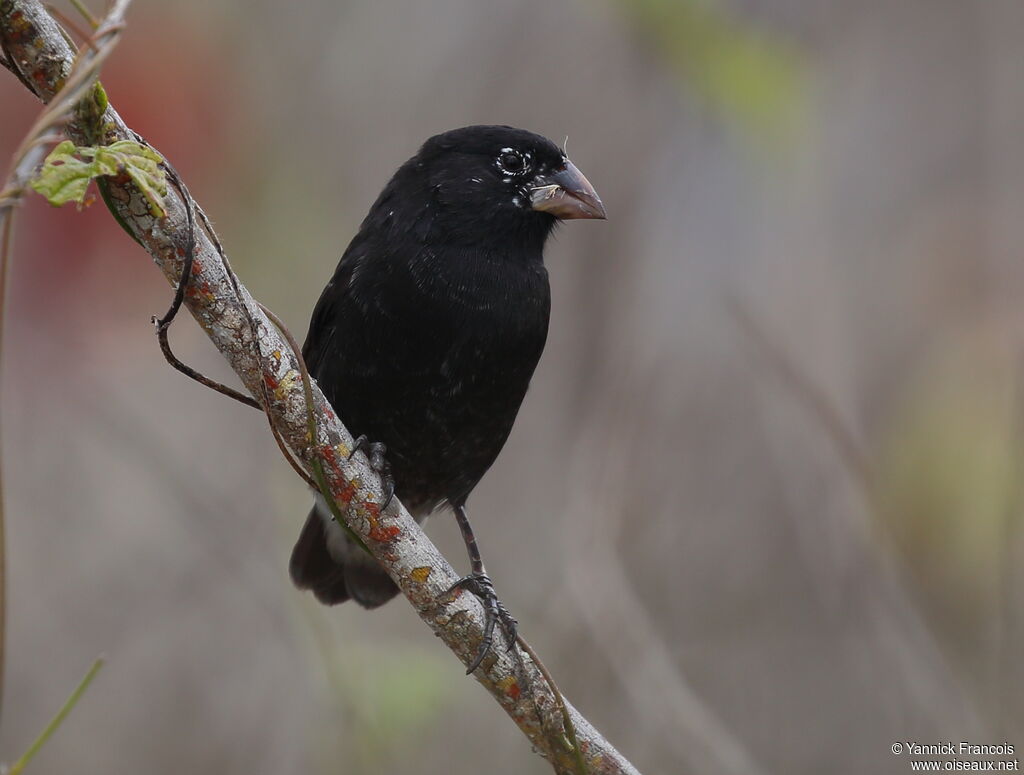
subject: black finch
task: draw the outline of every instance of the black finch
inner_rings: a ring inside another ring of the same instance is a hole
[[[515,621],[498,601],[479,556],[464,510],[467,498],[499,454],[509,434],[545,344],[549,324],[550,290],[542,255],[545,243],[559,219],[605,219],[605,210],[594,189],[558,146],[538,134],[505,126],[470,126],[433,136],[389,180],[342,257],[313,312],[303,354],[310,371],[339,416],[417,522],[443,504],[454,509],[472,560],[472,572],[457,584],[480,597],[488,613],[488,637],[471,669],[476,668],[489,646],[495,619],[514,637]],[[352,543],[319,498],[309,515],[291,557],[290,572],[294,583],[329,605],[352,599],[366,608],[378,607],[399,591],[374,558]]]

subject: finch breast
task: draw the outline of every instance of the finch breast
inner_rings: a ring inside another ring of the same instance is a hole
[[[548,329],[549,295],[546,272],[523,272],[515,298],[502,294],[482,308],[447,304],[442,314],[426,319],[431,305],[413,296],[417,310],[394,314],[389,324],[352,332],[361,345],[356,349],[389,354],[376,359],[376,367],[345,376],[329,374],[322,384],[336,386],[335,395],[327,395],[350,431],[386,444],[398,496],[408,508],[430,510],[443,501],[462,503],[497,457],[507,439],[544,346]]]

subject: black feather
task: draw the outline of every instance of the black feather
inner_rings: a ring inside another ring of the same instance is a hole
[[[557,168],[566,161],[558,147],[540,135],[507,127],[478,126],[455,130],[432,138],[397,171],[371,208],[314,309],[303,353],[311,373],[350,432],[385,444],[399,499],[419,519],[442,503],[461,505],[495,460],[509,434],[545,344],[549,322],[550,291],[541,251],[557,219],[530,207],[527,175],[510,175],[499,162],[503,151],[511,148],[528,160],[531,172]],[[379,567],[369,566],[324,532],[341,528],[319,519],[315,508],[292,555],[291,574],[296,584],[334,603],[350,597],[367,606],[379,605],[398,591]]]

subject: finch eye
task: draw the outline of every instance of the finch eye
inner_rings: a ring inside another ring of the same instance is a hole
[[[498,158],[498,165],[502,171],[508,174],[515,175],[524,171],[527,165],[527,161],[523,155],[511,149],[504,149]]]

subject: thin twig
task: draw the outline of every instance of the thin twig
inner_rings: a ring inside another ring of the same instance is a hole
[[[168,177],[178,190],[187,206],[187,241],[183,266],[171,305],[163,317],[158,320],[154,317],[154,322],[157,326],[159,344],[166,360],[175,368],[201,384],[251,407],[263,410],[263,406],[252,398],[206,377],[180,360],[171,350],[168,339],[168,331],[180,308],[190,280],[195,251],[195,214],[197,205],[175,169],[165,160],[164,164]],[[312,487],[317,489],[317,483],[298,463],[276,428],[271,413],[265,413],[274,439],[280,451],[294,471]],[[221,245],[216,241],[216,247],[227,272],[233,275]],[[204,228],[208,234],[213,234],[211,225],[205,214],[200,211]],[[272,317],[283,334],[287,331],[277,318]],[[264,405],[270,402],[264,389]],[[269,318],[272,313],[260,305]],[[146,143],[141,137],[137,136],[137,141]],[[236,298],[240,299],[236,285]]]
[[[171,349],[168,338],[168,331],[180,308],[190,280],[195,251],[195,232],[194,201],[174,168],[165,161],[164,165],[169,179],[176,186],[187,205],[187,242],[183,267],[170,308],[161,319],[153,317],[153,321],[157,328],[158,340],[161,350],[169,364],[180,372],[203,385],[248,406],[261,410],[263,409],[256,400],[232,388],[207,377],[178,359]]]
[[[180,360],[171,350],[168,339],[168,331],[180,308],[190,279],[195,250],[195,212],[197,207],[187,188],[174,168],[165,160],[164,164],[169,178],[178,190],[187,206],[187,242],[182,270],[170,308],[161,319],[152,318],[157,327],[160,348],[166,359],[173,367],[201,384],[242,403],[264,411],[262,406],[254,399],[227,386],[210,379]],[[272,414],[266,413],[273,437],[280,451],[294,471],[312,487],[317,488],[316,483],[297,462],[275,426]],[[202,214],[203,225],[209,232],[210,224],[206,216]],[[217,249],[226,265],[226,258],[218,241]],[[264,390],[265,405],[269,401]],[[145,143],[139,136],[138,141]]]
[[[308,371],[302,358],[301,351],[297,346],[291,333],[279,318],[270,310],[261,303],[257,302],[261,310],[267,316],[290,345],[300,367],[308,410],[307,414],[311,419],[310,443],[317,438],[316,432],[315,417],[313,411],[313,400]],[[287,460],[301,477],[314,489],[321,490],[320,483],[306,472],[302,468],[284,441],[277,428],[272,414],[268,412],[267,417],[274,437]],[[330,492],[325,492],[323,497],[330,499]]]
[[[49,13],[60,22],[62,26],[70,30],[78,36],[83,42],[85,46],[96,50],[96,46],[91,39],[92,36],[80,29],[76,23],[65,14],[58,9],[51,5],[47,4],[46,7]]]
[[[71,3],[87,21],[94,30],[98,27],[100,23],[84,4],[81,0],[70,0]]]
[[[544,678],[550,688],[562,718],[563,728],[575,760],[578,775],[587,775],[588,770],[578,738],[573,721],[560,690],[547,668],[531,646],[521,635],[517,635],[517,643],[528,656]]]
[[[6,621],[7,595],[6,582],[7,578],[6,559],[6,516],[5,512],[6,494],[3,482],[3,466],[0,460],[0,718],[2,718],[2,699],[6,667]],[[0,383],[2,383],[4,325],[6,318],[7,282],[13,231],[13,218],[5,217],[0,225]]]
[[[311,378],[301,350],[290,331],[274,313],[262,304],[257,302],[260,309],[268,317],[288,343],[299,367],[306,407],[308,435],[311,445],[318,437],[318,425],[314,409],[315,405]],[[313,488],[320,492],[332,513],[335,520],[348,534],[352,540],[366,552],[370,551],[359,535],[348,526],[336,505],[325,476],[321,457],[317,453],[313,460],[314,473],[312,477],[307,475],[303,477]],[[277,430],[272,417],[268,411],[268,419],[275,437],[290,463],[297,465],[287,449]]]
[[[7,772],[7,775],[19,775],[60,726],[82,697],[97,674],[104,664],[104,657],[97,658],[86,674],[69,696],[56,714],[26,751],[11,767]]]

